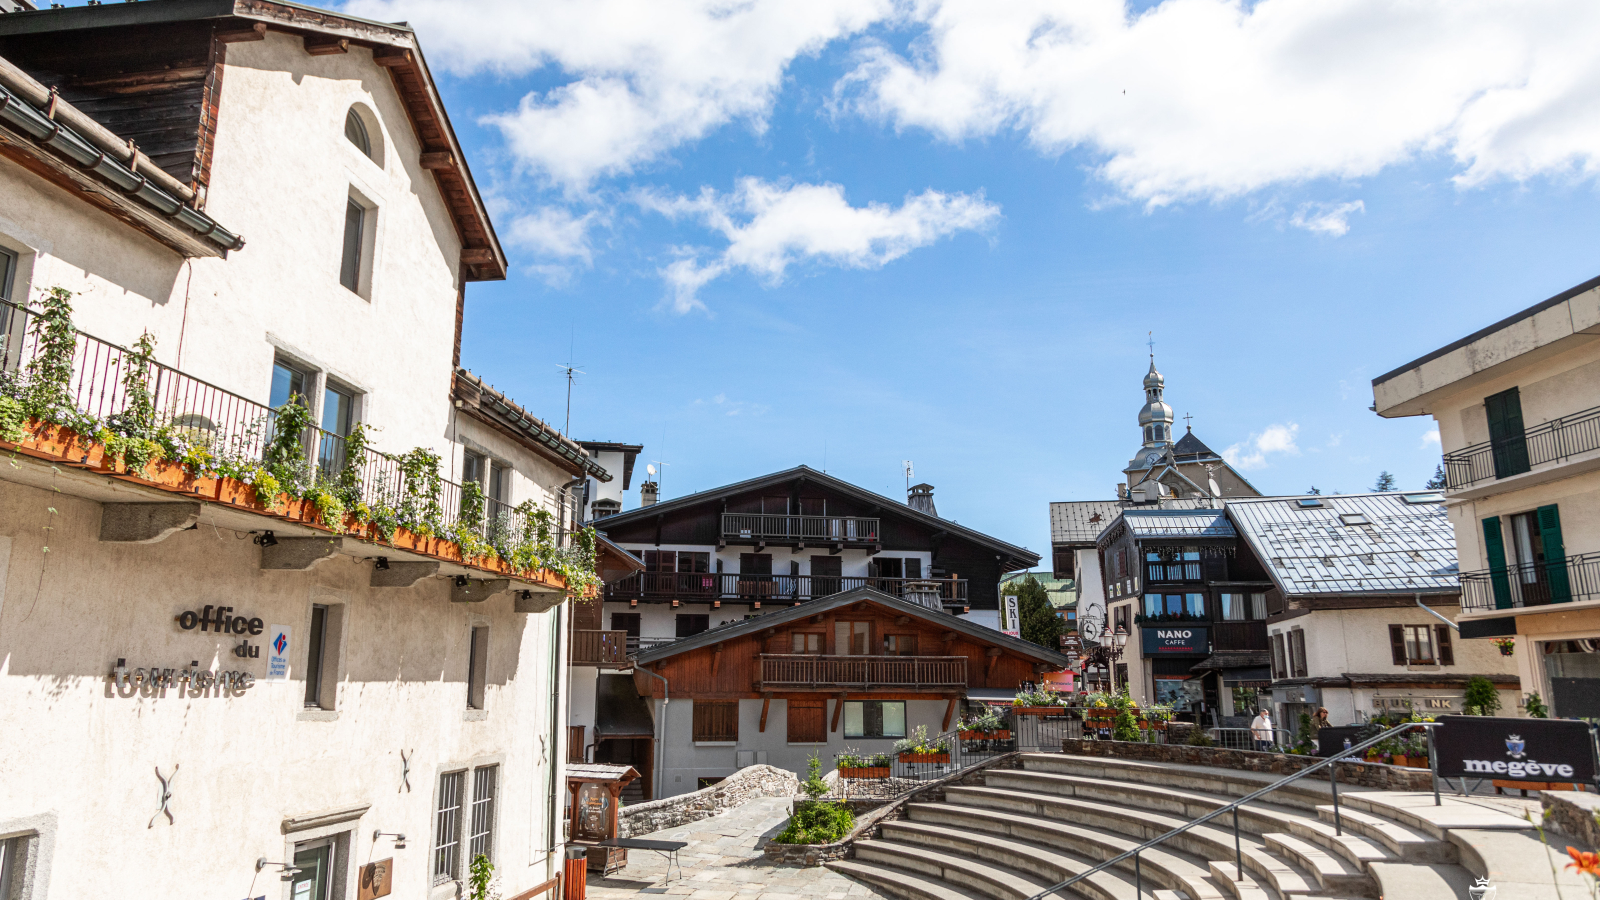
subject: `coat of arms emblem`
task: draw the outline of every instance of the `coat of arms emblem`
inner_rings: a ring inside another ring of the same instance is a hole
[[[1522,759],[1525,755],[1525,742],[1519,735],[1509,735],[1506,741],[1507,751],[1507,755],[1515,759]]]

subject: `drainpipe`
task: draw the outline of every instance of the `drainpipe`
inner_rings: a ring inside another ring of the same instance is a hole
[[[584,485],[587,480],[587,474],[581,473],[561,487],[559,491],[562,513],[562,521],[565,522],[568,514],[572,513],[572,526],[571,530],[576,531],[577,517],[570,507],[570,492],[575,488]],[[564,537],[567,529],[563,524],[562,544],[565,545]]]
[[[557,754],[564,754],[566,732],[561,714],[561,674],[565,664],[566,652],[563,646],[565,604],[558,604],[555,608],[551,678],[552,689],[550,743],[550,764],[551,782],[549,796],[549,847],[547,851],[547,879],[556,877],[564,863],[557,853],[565,844],[564,835],[559,833],[560,824],[558,810],[562,808],[563,787],[557,769],[565,763]]]
[[[664,698],[658,727],[653,728],[653,732],[661,732],[653,735],[653,741],[658,747],[660,752],[652,756],[659,756],[661,763],[657,764],[653,757],[652,764],[655,768],[652,779],[655,796],[650,799],[659,799],[661,794],[661,778],[663,774],[662,769],[664,765],[664,736],[666,725],[667,706],[670,702],[670,684],[665,677],[640,666],[636,665],[634,670],[661,680],[664,688]]]
[[[1424,611],[1437,618],[1442,622],[1454,629],[1459,633],[1460,629],[1459,625],[1441,614],[1427,607],[1423,602],[1420,593],[1414,595],[1416,604]]]

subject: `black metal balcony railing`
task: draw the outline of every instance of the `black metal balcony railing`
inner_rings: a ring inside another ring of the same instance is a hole
[[[271,408],[152,359],[144,360],[133,351],[77,330],[71,375],[66,385],[66,399],[79,415],[102,427],[127,427],[137,397],[130,397],[128,375],[142,365],[153,416],[139,426],[153,433],[163,429],[192,445],[204,445],[215,459],[264,462],[273,439],[277,413]],[[429,507],[411,511],[442,534],[459,525],[469,525],[498,547],[511,547],[523,541],[533,527],[527,516],[494,500],[486,500],[481,522],[461,523],[461,484],[442,478],[437,498],[426,497],[422,489],[409,491],[398,458],[364,447],[361,460],[352,469],[357,497],[370,505]],[[26,390],[28,365],[42,353],[34,327],[40,312],[0,299],[0,387]],[[313,426],[306,428],[300,442],[303,461],[295,487],[305,490],[317,482],[336,484],[346,472],[347,438]]]
[[[1476,444],[1445,454],[1444,460],[1448,489],[1460,490],[1481,482],[1523,473],[1536,466],[1565,459],[1575,455],[1600,449],[1600,406],[1559,418],[1525,429],[1523,434]]]
[[[1513,565],[1460,574],[1464,611],[1479,612],[1500,609],[1516,609],[1579,601],[1600,599],[1600,552],[1570,556],[1554,561]]]
[[[817,516],[725,513],[722,517],[722,535],[724,539],[826,543],[877,543],[880,539],[880,519],[839,516]]]
[[[941,602],[952,605],[964,604],[968,596],[968,581],[956,578],[926,579],[883,578],[868,576],[826,576],[762,575],[727,573],[662,573],[640,572],[606,585],[605,600],[638,600],[696,602],[722,601],[743,602],[755,601],[798,602],[821,598],[862,587],[871,587],[897,597],[905,597],[908,585],[936,586]]]

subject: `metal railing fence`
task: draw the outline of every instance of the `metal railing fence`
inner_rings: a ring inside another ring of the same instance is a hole
[[[771,514],[723,513],[722,518],[722,535],[727,538],[813,541],[818,543],[841,542],[879,542],[880,519],[849,516],[818,516]]]
[[[965,604],[968,596],[968,580],[959,578],[886,578],[871,576],[776,575],[728,573],[638,572],[608,584],[606,590],[606,600],[673,600],[697,602],[725,601],[732,602],[800,602],[829,596],[862,587],[870,587],[900,598],[924,585],[937,592],[941,602],[953,605]]]
[[[1525,429],[1522,434],[1468,446],[1443,456],[1448,489],[1459,490],[1484,481],[1519,474],[1536,466],[1600,448],[1600,406],[1551,420]]]
[[[1213,727],[1206,730],[1215,746],[1227,749],[1257,751],[1255,734],[1249,727]],[[1271,742],[1273,749],[1281,751],[1293,746],[1295,742],[1292,732],[1282,728],[1272,728],[1273,738]]]
[[[1529,607],[1600,598],[1600,553],[1589,553],[1542,562],[1511,565],[1460,574],[1463,610],[1478,611]]]

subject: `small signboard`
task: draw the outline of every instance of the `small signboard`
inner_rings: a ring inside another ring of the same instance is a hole
[[[1170,654],[1204,654],[1210,652],[1208,628],[1185,624],[1147,625],[1142,628],[1142,641],[1143,651],[1146,656],[1156,656]]]
[[[360,869],[357,900],[374,900],[391,894],[392,881],[393,857],[364,865]]]
[[[287,681],[289,677],[289,653],[293,650],[290,626],[271,625],[267,633],[267,652],[268,656],[267,671],[262,681]]]
[[[1439,726],[1433,732],[1438,776],[1445,777],[1501,778],[1520,781],[1595,783],[1597,771],[1595,746],[1590,727],[1585,721],[1448,715],[1438,718]]]
[[[1013,637],[1020,637],[1020,619],[1017,595],[1003,595],[1001,608],[1002,632]]]

